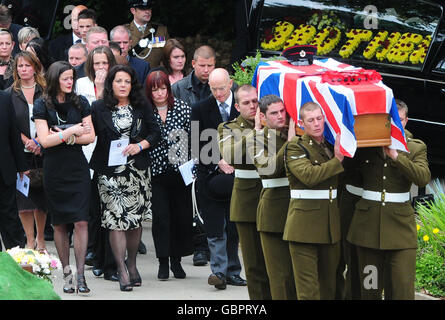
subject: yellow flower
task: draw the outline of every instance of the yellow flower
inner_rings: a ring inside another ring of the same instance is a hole
[[[421,230],[420,229],[420,225],[417,224],[417,231]]]
[[[424,235],[423,238],[423,239],[425,242],[429,241],[429,236],[428,235]]]
[[[439,231],[439,229],[437,228],[435,228],[431,231],[435,234],[437,234]]]

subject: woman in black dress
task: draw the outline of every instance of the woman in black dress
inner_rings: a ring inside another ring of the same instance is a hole
[[[154,106],[154,114],[161,131],[161,139],[158,145],[149,151],[151,163],[153,206],[152,230],[156,254],[159,261],[158,280],[165,280],[169,279],[169,257],[170,259],[170,267],[175,278],[185,278],[186,274],[181,265],[181,257],[193,254],[193,243],[191,193],[191,186],[185,186],[178,167],[189,160],[189,140],[191,128],[190,118],[191,114],[191,107],[183,101],[173,97],[168,75],[162,71],[152,71],[147,78],[145,86],[147,96]]]
[[[22,51],[15,56],[13,68],[13,75],[14,81],[11,87],[4,91],[10,93],[21,135],[26,159],[29,167],[36,172],[38,168],[42,168],[42,154],[39,139],[36,135],[36,130],[34,121],[32,121],[34,101],[41,96],[46,85],[42,70],[42,65],[36,56],[32,53]],[[38,176],[30,174],[31,180],[28,197],[25,197],[21,192],[17,192],[17,204],[20,218],[26,235],[28,248],[35,249],[42,251],[46,250],[44,235],[45,222],[47,217],[46,210],[45,196],[41,180]],[[35,236],[34,227],[36,224],[37,235]]]
[[[75,74],[74,68],[67,62],[59,61],[52,64],[46,73],[47,87],[43,96],[35,101],[33,112],[40,143],[44,149],[44,159],[43,163],[44,177],[44,186],[47,197],[48,211],[51,216],[54,227],[54,239],[57,251],[63,267],[65,283],[63,290],[67,293],[74,293],[73,277],[69,264],[69,241],[67,229],[67,224],[74,223],[74,247],[77,271],[77,286],[76,291],[81,294],[88,294],[90,290],[85,282],[84,271],[84,265],[88,239],[88,223],[90,188],[90,175],[87,161],[82,151],[82,145],[94,142],[95,134],[91,119],[89,104],[85,97],[76,95],[73,90]]]
[[[97,143],[90,162],[90,166],[98,175],[98,187],[101,204],[102,216],[102,227],[110,230],[110,243],[116,263],[121,291],[131,291],[134,286],[140,286],[142,281],[136,266],[136,258],[142,232],[142,222],[151,211],[151,188],[148,149],[156,145],[160,135],[159,128],[154,119],[152,108],[143,94],[135,72],[130,66],[118,65],[109,70],[105,81],[104,92],[104,99],[93,102],[92,107],[92,116],[97,135]],[[127,156],[126,163],[120,165],[108,166],[111,141],[126,139],[129,143],[121,153]]]

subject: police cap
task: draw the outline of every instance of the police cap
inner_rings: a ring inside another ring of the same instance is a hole
[[[130,8],[142,7],[145,8],[152,8],[153,2],[152,0],[129,0],[127,1]]]

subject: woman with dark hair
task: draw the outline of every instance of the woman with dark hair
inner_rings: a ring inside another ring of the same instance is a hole
[[[89,168],[81,146],[94,142],[95,134],[91,119],[89,104],[85,97],[76,95],[73,90],[75,74],[75,70],[68,62],[59,61],[52,64],[46,72],[46,78],[47,86],[43,96],[35,101],[33,112],[37,133],[44,151],[43,169],[44,173],[44,187],[46,191],[48,210],[51,216],[54,227],[54,240],[59,257],[62,263],[65,283],[63,289],[64,293],[73,293],[75,289],[69,262],[70,250],[67,225],[74,223],[74,248],[77,271],[77,279],[76,292],[82,294],[89,294],[90,290],[86,283],[84,275],[84,265],[88,239],[88,220],[89,214],[90,180]]]
[[[163,50],[162,63],[166,69],[168,74],[169,80],[171,85],[180,80],[186,75],[185,69],[186,57],[186,52],[184,46],[177,40],[172,38],[172,39],[167,40]]]
[[[25,50],[34,53],[40,61],[43,66],[44,72],[45,72],[54,61],[49,52],[48,46],[46,41],[43,38],[39,37],[35,37],[30,40],[27,44]]]
[[[109,69],[116,65],[116,61],[114,55],[109,47],[99,46],[92,50],[88,55],[85,64],[85,70],[86,76],[78,79],[76,82],[76,93],[85,96],[88,100],[90,104],[95,101],[103,97],[104,82]]]
[[[97,137],[97,143],[89,166],[98,174],[98,186],[102,212],[102,227],[110,230],[110,244],[116,262],[120,287],[120,291],[131,291],[134,286],[141,286],[142,281],[136,266],[136,258],[142,233],[142,222],[151,210],[151,191],[148,149],[156,145],[160,134],[158,125],[154,119],[152,107],[144,96],[134,70],[130,67],[122,65],[116,65],[108,71],[104,88],[104,99],[95,101],[92,105],[92,115]],[[123,140],[129,142],[122,152],[127,158],[125,164],[108,166],[111,143],[118,140]]]
[[[10,93],[23,143],[25,155],[29,168],[36,172],[42,167],[42,152],[38,136],[37,138],[35,124],[32,118],[33,113],[34,101],[41,96],[46,86],[46,82],[42,72],[42,66],[39,60],[33,53],[23,51],[16,54],[13,66],[13,75],[14,81],[11,87],[4,91]],[[46,210],[45,196],[42,183],[37,176],[30,174],[30,180],[31,180],[28,197],[25,197],[21,192],[17,192],[17,203],[19,214],[27,240],[27,247],[41,251],[46,250],[44,235],[45,222],[47,217]],[[34,238],[34,224],[36,225],[37,234]]]
[[[147,98],[153,103],[155,118],[161,129],[161,140],[157,147],[151,149],[149,153],[151,162],[152,186],[152,209],[153,213],[152,230],[156,254],[159,261],[158,279],[166,281],[169,277],[169,257],[170,259],[170,268],[176,278],[185,278],[186,274],[181,265],[181,257],[193,254],[191,191],[190,187],[186,187],[177,167],[188,161],[191,124],[190,120],[191,108],[184,102],[173,97],[168,75],[161,70],[151,72],[147,78],[145,86]],[[172,154],[172,150],[177,151]]]

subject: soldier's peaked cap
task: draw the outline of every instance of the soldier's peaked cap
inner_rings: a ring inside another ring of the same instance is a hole
[[[312,60],[317,51],[317,46],[313,45],[297,45],[290,47],[283,51],[282,54],[287,60],[291,61]]]
[[[153,4],[154,1],[150,0],[127,0],[128,4],[130,8],[138,7],[151,8]]]

